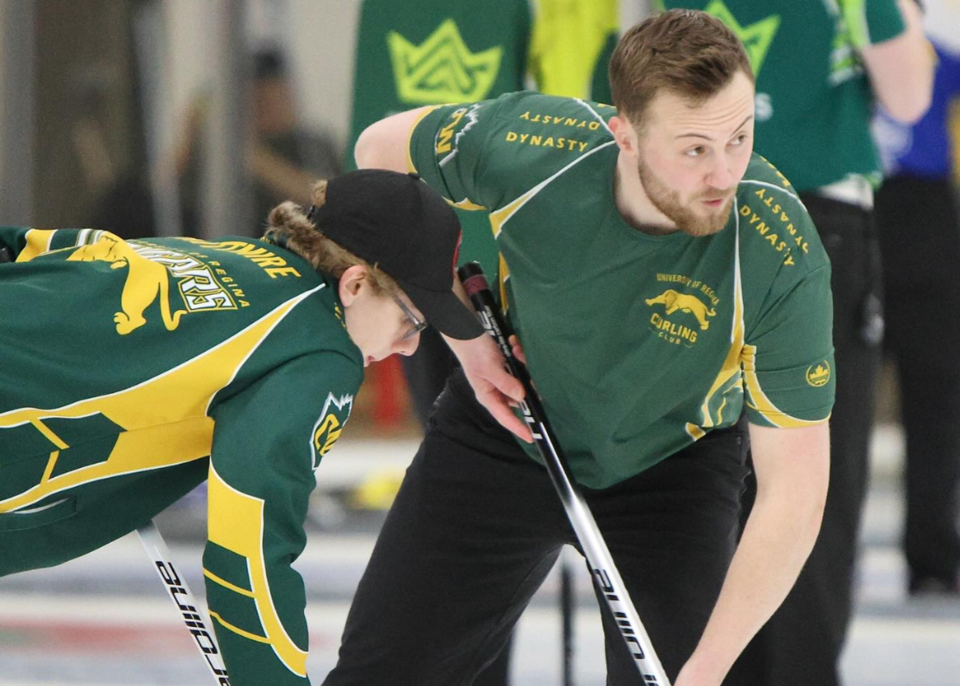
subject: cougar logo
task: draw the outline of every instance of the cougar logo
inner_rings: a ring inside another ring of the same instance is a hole
[[[698,298],[692,295],[680,293],[672,289],[668,289],[657,297],[645,300],[647,305],[663,304],[666,308],[666,315],[672,314],[678,310],[695,315],[700,325],[701,331],[709,328],[708,317],[715,316],[716,312],[713,308],[708,309]]]
[[[114,319],[118,335],[126,335],[145,324],[144,312],[159,296],[162,319],[167,330],[172,331],[176,329],[185,310],[171,311],[169,301],[169,276],[166,268],[139,255],[127,244],[116,236],[104,235],[95,243],[78,248],[67,260],[84,262],[101,261],[109,263],[111,269],[128,268],[128,274],[121,297],[121,311],[115,312]]]

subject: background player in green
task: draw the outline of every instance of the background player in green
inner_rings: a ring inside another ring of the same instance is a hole
[[[272,210],[263,240],[156,238],[126,242],[102,230],[0,228],[0,249],[16,261],[0,264],[0,350],[6,366],[0,381],[0,575],[59,564],[97,548],[141,526],[203,480],[209,478],[208,542],[203,556],[208,602],[232,684],[306,684],[307,641],[304,584],[292,565],[305,546],[304,520],[318,465],[343,431],[366,365],[394,353],[412,354],[427,320],[450,337],[475,340],[480,349],[495,350],[473,316],[451,289],[461,229],[447,203],[414,176],[367,169],[317,184],[309,213],[289,201]]]
[[[872,209],[872,187],[880,178],[880,164],[869,129],[875,100],[904,122],[918,119],[930,103],[933,59],[920,25],[918,9],[912,0],[837,0],[833,2],[798,2],[787,0],[663,0],[664,6],[703,9],[725,22],[744,42],[757,78],[756,148],[789,178],[811,216],[832,263],[838,393],[831,422],[831,461],[830,490],[820,537],[791,594],[745,652],[726,682],[731,686],[787,686],[814,683],[830,686],[840,684],[840,659],[853,606],[854,563],[865,488],[883,329],[880,295],[881,272]],[[754,490],[748,480],[746,513]]]
[[[358,165],[416,170],[452,202],[489,210],[500,253],[500,298],[517,332],[546,411],[667,672],[676,686],[718,686],[740,651],[786,595],[815,540],[826,492],[829,455],[827,423],[834,395],[829,263],[808,216],[786,179],[752,150],[754,95],[752,71],[740,41],[721,22],[701,12],[674,11],[641,23],[623,35],[610,62],[615,107],[531,93],[401,113],[371,126],[357,142]],[[475,402],[468,382],[478,368],[460,343],[452,342],[467,372],[452,376],[385,524],[347,619],[338,665],[325,682],[329,686],[378,683],[430,685],[468,683],[496,654],[564,544],[576,541],[545,472],[480,406],[502,413],[503,405],[480,384]],[[609,684],[644,683],[603,606]],[[738,547],[736,541],[748,419],[761,494]]]

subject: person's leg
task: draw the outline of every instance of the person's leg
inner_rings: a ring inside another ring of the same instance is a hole
[[[909,590],[920,590],[928,580],[946,589],[956,585],[960,562],[960,533],[957,528],[958,488],[960,481],[960,363],[942,351],[960,349],[960,324],[947,314],[960,309],[960,286],[955,277],[956,265],[960,260],[960,218],[950,182],[943,180],[899,176],[888,179],[878,197],[878,221],[881,249],[888,258],[884,263],[884,286],[886,290],[887,346],[896,361],[901,397],[901,411],[906,440],[906,516],[904,530],[904,548],[910,572]]]
[[[672,682],[698,642],[718,596],[736,545],[741,495],[745,473],[746,434],[744,421],[739,428],[713,432],[688,448],[627,481],[605,491],[588,491],[587,499],[656,652]],[[605,632],[608,685],[645,684],[605,602],[598,596]]]
[[[840,683],[839,662],[853,608],[854,563],[867,475],[867,463],[881,350],[877,342],[865,336],[867,297],[879,295],[879,277],[871,216],[858,208],[804,194],[803,198],[831,260],[834,309],[834,341],[838,392],[830,422],[831,448],[830,486],[820,535],[802,572],[784,602],[748,646],[724,683],[728,686],[806,686],[813,683],[823,686],[836,686]],[[755,494],[755,481],[748,478],[748,494],[744,502],[746,516]]]
[[[960,373],[948,374],[934,366],[927,365],[924,360],[913,360],[908,362],[898,361],[903,404],[902,415],[907,439],[905,480],[907,505],[904,533],[904,548],[910,574],[909,587],[910,591],[922,591],[928,580],[943,585],[944,590],[956,589],[960,567],[960,535],[957,528],[958,504],[958,484],[960,480]]]
[[[477,403],[459,372],[438,403],[423,443],[412,464],[382,530],[347,619],[338,664],[324,682],[329,686],[376,683],[396,686],[467,685],[498,656],[520,614],[549,571],[569,529],[546,472],[523,454],[516,444]]]

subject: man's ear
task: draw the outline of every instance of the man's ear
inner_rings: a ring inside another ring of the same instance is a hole
[[[342,304],[346,307],[352,304],[366,285],[367,271],[367,267],[360,265],[353,265],[345,270],[339,281],[339,287],[338,291]]]
[[[638,136],[632,124],[624,117],[617,115],[610,118],[608,124],[614,136],[616,143],[621,151],[636,156],[638,153],[639,145]]]

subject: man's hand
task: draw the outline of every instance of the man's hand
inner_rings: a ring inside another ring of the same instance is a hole
[[[524,399],[524,391],[521,383],[506,371],[504,358],[496,344],[489,335],[485,334],[470,340],[458,340],[444,337],[458,358],[478,400],[500,424],[524,441],[531,443],[533,439],[529,427],[513,413],[512,407]]]
[[[511,347],[512,354],[526,366],[526,359],[525,354],[517,336],[515,335],[511,335],[508,341]]]
[[[750,424],[750,440],[757,485],[757,496],[712,614],[697,647],[679,674],[674,686],[719,686],[737,657],[785,598],[796,580],[814,544],[820,527],[828,488],[830,443],[828,423],[824,422],[796,428],[772,428]]]

